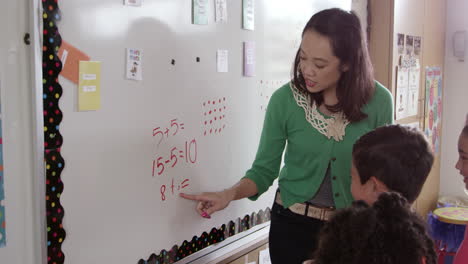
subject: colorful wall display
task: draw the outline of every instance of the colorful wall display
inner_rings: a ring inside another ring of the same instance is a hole
[[[425,111],[424,130],[430,142],[435,153],[439,153],[440,147],[440,139],[442,108],[442,75],[440,67],[426,67],[426,80]]]

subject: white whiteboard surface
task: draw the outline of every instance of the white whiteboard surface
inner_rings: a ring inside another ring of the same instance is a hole
[[[322,9],[336,6],[349,10],[352,1],[296,0],[292,3],[280,0],[255,0],[255,31],[242,30],[242,1],[228,1],[228,20],[226,24],[215,24],[214,19],[213,1],[209,1],[209,25],[191,25],[191,0],[144,0],[141,7],[124,6],[121,0],[70,0],[59,2],[63,20],[58,25],[62,38],[90,56],[92,61],[102,61],[101,92],[101,109],[96,111],[77,112],[77,86],[63,78],[59,78],[64,91],[60,103],[63,115],[60,131],[63,137],[62,155],[66,162],[62,175],[64,189],[61,199],[65,212],[63,225],[67,235],[62,247],[67,263],[134,263],[164,249],[168,250],[172,247],[230,221],[272,205],[275,186],[254,203],[246,199],[231,203],[227,210],[214,214],[210,220],[202,218],[194,211],[195,203],[178,198],[178,186],[187,178],[189,185],[183,190],[188,193],[222,190],[236,183],[250,167],[255,156],[262,126],[265,106],[272,91],[288,81],[295,53],[299,44],[302,29],[312,14]],[[125,48],[137,48],[143,51],[143,81],[125,80]],[[243,41],[256,41],[256,77],[242,77]],[[219,48],[229,51],[229,73],[216,73],[216,52]],[[153,159],[169,160],[162,175],[152,175]],[[176,122],[180,130],[170,130],[163,139],[152,134],[154,129],[175,128]],[[221,108],[223,119],[206,118],[204,114]],[[174,147],[179,160],[172,168],[171,151]],[[160,187],[166,185],[166,201],[161,201]],[[185,142],[190,150],[192,155],[186,160]],[[176,187],[173,195],[169,189],[173,179]],[[197,157],[195,162],[195,145],[192,139],[196,140]],[[220,128],[221,132],[208,132]],[[204,121],[215,123],[205,125]]]

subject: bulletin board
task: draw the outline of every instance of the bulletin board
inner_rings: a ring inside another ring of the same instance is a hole
[[[60,20],[55,22],[61,37],[60,43],[68,47],[65,59],[62,50],[59,56],[63,64],[58,80],[62,89],[58,94],[61,117],[60,123],[52,127],[60,132],[60,147],[45,154],[47,158],[60,173],[56,186],[48,184],[47,194],[58,198],[49,209],[58,215],[64,232],[59,234],[60,253],[49,251],[50,256],[65,259],[65,263],[173,263],[195,252],[268,220],[268,208],[272,205],[276,186],[271,187],[258,201],[241,200],[232,202],[226,210],[213,214],[211,219],[202,218],[195,212],[195,203],[179,198],[179,192],[193,193],[222,190],[235,184],[250,167],[255,157],[267,103],[272,92],[289,81],[295,53],[299,46],[302,29],[312,14],[325,8],[338,7],[349,10],[352,1],[298,0],[291,2],[278,0],[228,1],[221,20],[215,15],[221,1],[156,0],[132,1],[110,0],[58,0]],[[247,13],[243,6],[253,4],[253,11]],[[89,104],[82,104],[90,94],[94,93]],[[205,18],[192,14],[198,8]],[[49,231],[48,240],[54,239],[54,233]],[[85,60],[85,66],[74,64]],[[55,157],[54,151],[60,152],[60,158]],[[242,18],[250,18],[246,25]]]

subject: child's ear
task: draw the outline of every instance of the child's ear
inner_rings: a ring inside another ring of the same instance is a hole
[[[389,190],[385,184],[380,180],[375,177],[376,176],[371,176],[370,181],[371,179],[374,189],[374,191],[380,193],[384,192],[388,192]]]

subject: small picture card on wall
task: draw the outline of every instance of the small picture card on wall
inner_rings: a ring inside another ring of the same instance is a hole
[[[252,77],[255,76],[255,42],[253,41],[248,41],[244,42],[244,76],[248,77]]]
[[[79,74],[78,111],[91,111],[100,109],[100,88],[101,62],[93,61],[79,61]]]
[[[414,37],[409,35],[406,35],[406,45],[405,43],[406,51],[406,55],[412,55],[414,51],[414,42],[413,44]]]
[[[205,25],[208,24],[208,0],[192,0],[192,9],[193,13],[192,14],[193,24],[201,25]]]
[[[243,0],[243,29],[252,30],[254,30],[254,0]]]
[[[398,33],[397,36],[397,41],[398,53],[399,55],[403,55],[404,54],[405,40],[405,35],[401,33]]]
[[[226,0],[215,0],[215,21],[218,23],[227,23],[227,4]]]
[[[421,52],[421,37],[419,36],[414,36],[414,54],[417,56],[419,56]]]
[[[138,81],[142,80],[142,50],[139,49],[135,49],[127,48],[126,57],[126,78],[132,80],[138,80]]]
[[[228,72],[228,50],[217,50],[217,71],[220,72],[224,73]]]

